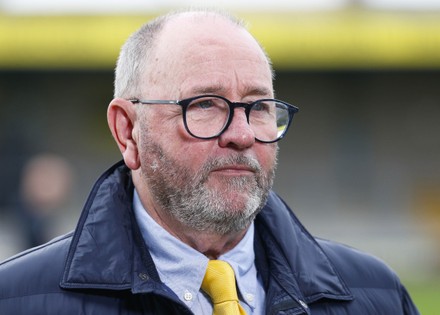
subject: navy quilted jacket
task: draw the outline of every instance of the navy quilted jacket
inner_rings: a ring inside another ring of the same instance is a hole
[[[96,183],[87,201],[75,231],[36,248],[27,251],[0,264],[0,315],[102,314],[192,314],[173,292],[162,283],[134,219],[132,207],[133,185],[127,168],[121,161],[107,171]],[[333,242],[315,239],[307,232],[284,202],[272,192],[267,204],[255,221],[256,232],[255,245],[257,270],[261,273],[265,285],[267,314],[321,314],[380,315],[419,314],[396,275],[384,264],[375,258],[348,247]]]

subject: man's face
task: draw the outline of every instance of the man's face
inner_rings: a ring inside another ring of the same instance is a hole
[[[184,127],[181,107],[174,105],[147,105],[140,112],[137,129],[139,133],[138,142],[141,165],[141,177],[149,192],[149,204],[165,212],[184,225],[195,230],[223,234],[247,228],[265,201],[273,181],[278,145],[257,143],[242,108],[236,109],[232,123],[220,137],[209,140],[200,140],[189,135]],[[273,98],[272,80],[270,68],[264,54],[255,41],[247,32],[223,20],[204,17],[198,20],[178,18],[167,25],[161,35],[154,55],[151,59],[154,65],[149,83],[140,97],[150,99],[182,99],[204,94],[218,94],[233,101],[250,102],[260,98]]]

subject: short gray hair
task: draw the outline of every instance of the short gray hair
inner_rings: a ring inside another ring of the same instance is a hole
[[[115,71],[114,92],[114,97],[131,98],[136,97],[140,90],[141,79],[145,71],[147,65],[147,61],[151,54],[154,44],[155,39],[162,29],[169,17],[165,16],[161,16],[148,23],[144,24],[141,28],[130,36],[122,47],[118,58]]]
[[[119,97],[127,99],[141,97],[143,79],[148,71],[148,62],[153,52],[155,41],[163,28],[172,19],[187,13],[199,13],[209,15],[213,15],[224,19],[241,28],[247,29],[244,22],[225,12],[221,11],[205,9],[190,9],[192,10],[175,11],[165,15],[160,16],[145,24],[138,30],[130,36],[122,47],[116,64],[114,86],[114,97]],[[265,54],[272,72],[273,73],[271,62],[267,54],[261,45],[260,46]]]

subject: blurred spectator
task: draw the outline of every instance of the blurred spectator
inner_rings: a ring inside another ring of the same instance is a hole
[[[32,157],[25,165],[21,175],[21,179],[17,214],[19,215],[23,225],[26,247],[31,247],[39,245],[48,241],[52,237],[51,229],[54,217],[61,207],[65,205],[71,194],[73,172],[70,164],[63,158],[59,156],[45,153]]]

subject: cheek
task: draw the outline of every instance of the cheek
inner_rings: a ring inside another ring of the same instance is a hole
[[[258,144],[260,148],[256,149],[257,155],[257,157],[263,169],[267,171],[275,167],[277,163],[278,147],[279,146],[275,143],[271,143],[273,144]]]
[[[183,122],[182,116],[180,111],[175,112],[170,110],[166,112],[157,110],[159,111],[151,111],[147,120],[148,127],[143,128],[146,135],[144,138],[147,141],[153,141],[161,146],[168,155],[173,157],[186,165],[197,164],[207,159],[205,158],[210,155],[215,145],[215,139],[211,140],[201,140],[193,137],[187,132]],[[193,169],[197,169],[197,167],[192,167]]]
[[[167,115],[162,115],[154,117],[155,123],[155,129],[157,135],[164,139],[164,142],[179,143],[191,143],[194,139],[186,130],[180,108],[177,108],[176,111],[168,112]]]
[[[161,144],[161,146],[167,147],[186,140],[189,136],[185,130],[181,113],[179,108],[174,108],[155,108],[150,110],[146,115],[146,119],[142,126],[143,131],[147,138]]]
[[[209,143],[204,143],[199,140],[191,138],[186,141],[182,141],[179,146],[174,146],[173,149],[172,154],[177,157],[177,159],[187,167],[197,173],[212,153],[212,149],[210,148]]]

